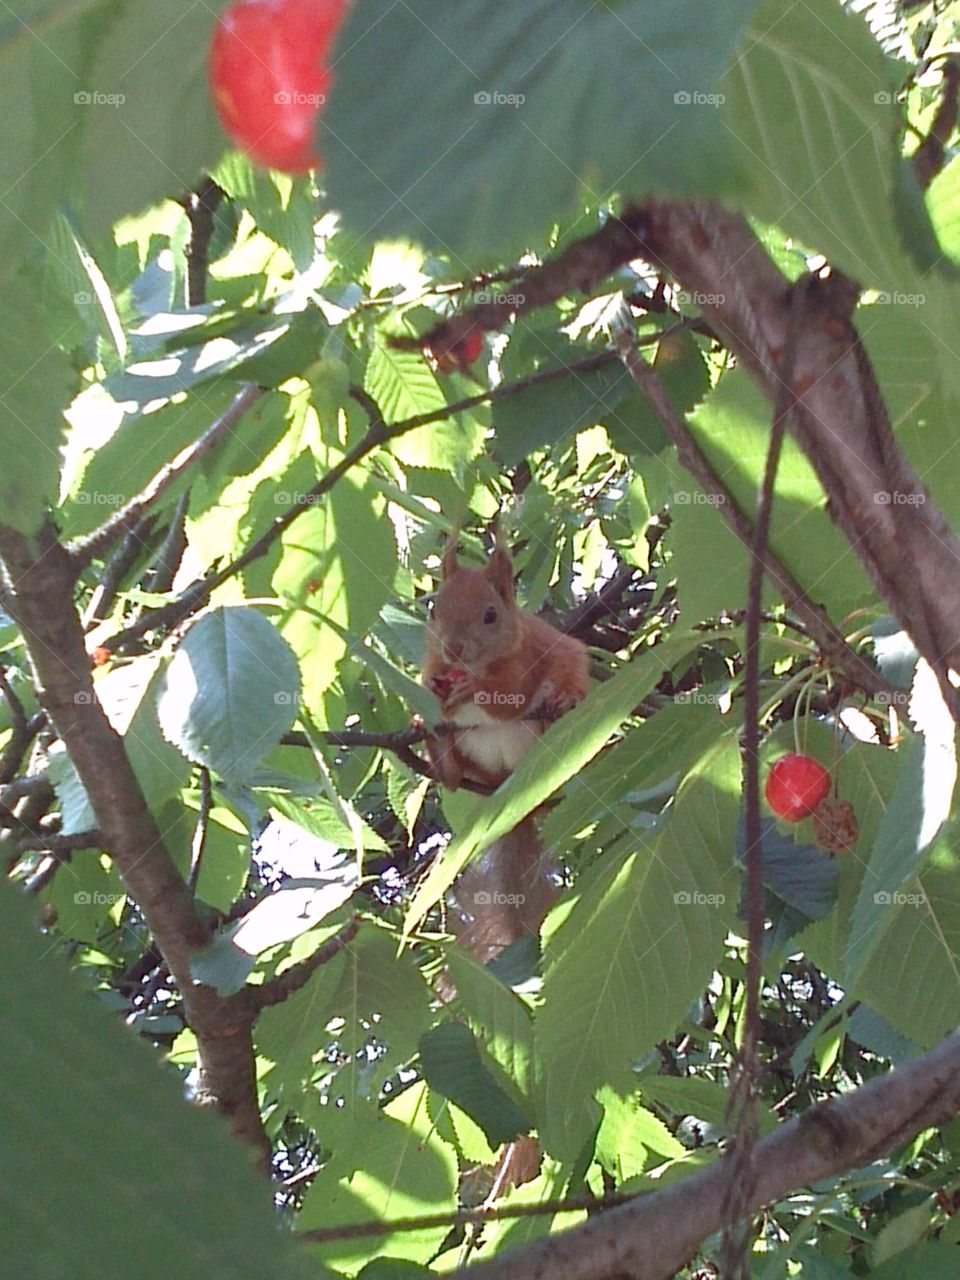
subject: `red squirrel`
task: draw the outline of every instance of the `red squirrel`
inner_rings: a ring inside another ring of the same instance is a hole
[[[441,582],[427,627],[423,682],[439,699],[443,721],[457,727],[454,731],[430,738],[425,745],[436,776],[444,786],[455,790],[465,778],[494,787],[507,778],[551,723],[587,695],[590,663],[585,645],[517,606],[510,553],[498,544],[483,570],[464,568],[458,563],[455,545],[447,548],[441,563]],[[463,918],[461,940],[485,961],[527,932],[538,930],[555,894],[532,816],[494,844],[464,872],[453,895]]]
[[[589,663],[585,645],[517,606],[509,551],[498,545],[483,571],[459,566],[455,547],[448,548],[441,563],[441,583],[426,631],[426,657],[422,680],[440,700],[443,720],[461,727],[463,731],[441,736],[432,748],[438,779],[452,790],[466,777],[496,787],[514,770],[548,725],[586,696],[589,680]]]

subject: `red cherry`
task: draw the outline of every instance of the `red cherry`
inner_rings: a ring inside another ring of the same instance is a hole
[[[324,62],[349,8],[349,0],[238,0],[223,11],[216,25],[209,53],[208,75],[214,103],[224,128],[234,143],[256,162],[267,167],[299,174],[323,163],[314,150],[314,127],[333,77]]]
[[[475,328],[454,344],[445,347],[427,348],[427,354],[434,368],[441,373],[448,374],[458,370],[467,370],[480,356],[484,347],[483,331]]]
[[[802,754],[791,754],[780,758],[770,770],[765,787],[766,800],[774,813],[789,822],[796,822],[812,814],[830,790],[830,774],[822,765],[810,757]]]

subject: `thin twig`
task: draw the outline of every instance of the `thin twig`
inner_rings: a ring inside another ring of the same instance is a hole
[[[414,416],[394,424],[386,424],[381,412],[369,394],[360,387],[351,387],[350,394],[368,413],[371,420],[369,429],[362,439],[308,491],[295,497],[284,514],[278,517],[244,552],[208,577],[193,584],[177,599],[151,611],[127,628],[104,641],[104,648],[111,652],[119,652],[148,631],[177,625],[206,604],[216,589],[267,552],[302,513],[312,508],[318,498],[325,496],[346,473],[378,448],[418,428],[445,420],[484,404],[498,403],[533,387],[575,374],[584,374],[610,365],[616,358],[611,352],[601,352],[557,369],[545,369],[513,383],[498,386],[435,410]],[[643,341],[659,341],[664,335],[658,334]]]
[[[247,988],[251,1002],[257,1010],[281,1004],[304,986],[317,969],[331,960],[351,942],[358,932],[360,922],[358,917],[353,917],[338,933],[320,946],[310,957],[287,969],[282,973],[259,986]]]
[[[226,410],[200,437],[195,443],[182,451],[174,461],[161,468],[145,488],[124,507],[90,535],[69,545],[68,550],[74,571],[77,575],[95,558],[102,555],[109,546],[126,535],[187,471],[212,452],[221,441],[230,434],[249,409],[264,395],[264,389],[254,386],[246,386],[240,391]]]
[[[211,776],[208,768],[200,767],[200,807],[192,844],[191,865],[188,880],[188,887],[193,894],[196,890],[208,835],[210,814],[212,809],[212,795]]]
[[[24,755],[34,734],[31,730],[31,721],[28,717],[21,701],[10,683],[5,669],[0,666],[0,690],[9,710],[11,725],[11,736],[0,757],[0,786],[11,782],[20,766]]]
[[[694,437],[673,404],[657,373],[637,352],[629,328],[624,327],[614,338],[618,353],[640,390],[644,393],[677,450],[680,461],[693,476],[704,492],[715,499],[715,508],[739,540],[749,549],[753,540],[753,527],[731,493],[701,452]],[[764,569],[790,609],[800,618],[830,664],[842,672],[857,686],[874,697],[880,691],[899,698],[903,692],[890,684],[867,662],[849,646],[824,610],[810,601],[802,587],[768,547],[763,554]]]
[[[757,1135],[757,1102],[760,1091],[760,1003],[765,912],[759,779],[761,599],[777,472],[788,420],[794,404],[793,385],[797,344],[797,324],[809,276],[795,284],[781,376],[754,526],[747,597],[743,731],[748,947],[743,1037],[728,1102],[726,1128],[733,1141],[724,1228],[721,1244],[721,1269],[727,1280],[748,1280],[751,1225],[747,1212],[755,1190],[756,1172],[753,1162]]]
[[[34,832],[17,841],[17,847],[21,852],[42,851],[53,853],[71,852],[77,850],[103,847],[102,835],[98,830],[94,829],[76,833],[62,834],[58,832]]]
[[[534,1204],[468,1209],[423,1216],[345,1224],[297,1233],[297,1239],[311,1243],[318,1243],[389,1235],[395,1232],[414,1232],[422,1229],[484,1223],[490,1221],[499,1221],[607,1209],[630,1203],[637,1195],[615,1194],[602,1197],[590,1196],[541,1201]]]
[[[107,618],[123,582],[143,551],[149,547],[157,520],[156,514],[150,513],[135,522],[126,534],[105,565],[100,582],[91,597],[83,616],[82,624],[85,630]]]
[[[206,300],[209,260],[209,249],[214,229],[214,222],[216,211],[226,194],[209,175],[205,175],[196,190],[190,192],[182,202],[191,228],[190,240],[185,252],[187,271],[187,305],[191,307],[202,305]]]

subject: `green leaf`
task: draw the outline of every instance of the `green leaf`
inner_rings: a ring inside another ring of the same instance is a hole
[[[102,14],[99,23],[89,23],[88,10],[65,11],[61,0],[27,0],[3,23],[0,35],[0,117],[8,124],[0,133],[0,169],[11,177],[0,212],[0,281],[18,270],[25,257],[46,241],[46,233],[63,201],[66,174],[71,173],[77,150],[80,107],[74,101],[89,53],[89,43],[103,36],[114,14]]]
[[[212,176],[224,190],[251,213],[259,228],[275,242],[287,250],[299,271],[305,271],[312,261],[315,253],[315,237],[313,228],[317,217],[316,198],[309,178],[294,179],[285,174],[262,170],[240,151],[231,151],[224,156]]]
[[[61,463],[60,449],[67,429],[63,413],[69,401],[73,378],[66,360],[52,340],[37,301],[36,284],[24,276],[0,286],[0,303],[6,316],[17,319],[5,325],[0,362],[0,523],[29,536],[39,531],[47,508],[56,499]]]
[[[956,826],[951,822],[933,842],[917,885],[910,887],[902,902],[891,903],[882,945],[876,948],[860,976],[854,994],[882,1015],[899,1032],[924,1047],[937,1042],[960,1020],[960,895],[955,849],[957,842]],[[837,910],[804,931],[799,941],[804,952],[827,974],[843,984],[853,927],[852,920],[866,866],[865,852],[877,845],[882,827],[895,819],[886,817],[901,776],[900,752],[859,743],[843,753],[836,772],[840,793],[853,807],[861,832],[851,856],[837,857],[841,888]],[[811,725],[807,750],[825,759],[835,750],[833,732]],[[925,993],[922,1002],[914,998],[918,988]]]
[[[533,1024],[529,1009],[489,967],[482,965],[461,948],[451,948],[448,957],[448,965],[461,1003],[474,1032],[492,1058],[497,1062],[516,1087],[524,1102],[525,1108],[529,1110],[533,1079]]]
[[[250,840],[245,828],[227,808],[214,806],[209,815],[196,893],[198,899],[225,913],[241,894],[250,868]],[[189,796],[192,817],[199,808],[199,797]]]
[[[535,0],[499,9],[493,22],[485,0],[462,0],[456,5],[416,0],[399,7],[388,0],[371,0],[354,8],[337,44],[337,85],[319,125],[318,147],[325,157],[328,193],[353,233],[372,238],[406,238],[443,247],[460,264],[507,258],[545,240],[554,222],[571,223],[587,204],[606,200],[615,189],[636,197],[655,190],[671,194],[733,193],[739,177],[720,111],[705,101],[733,56],[753,4],[746,0],[705,7],[692,0],[626,0],[613,9],[572,0]],[[417,103],[417,128],[398,131],[393,125]],[[624,86],[644,86],[624,110]]]
[[[895,1067],[919,1055],[921,1049],[910,1040],[896,1032],[886,1019],[869,1006],[861,1002],[850,1016],[847,1023],[848,1036],[867,1050],[891,1061]]]
[[[727,98],[723,113],[739,163],[753,178],[746,203],[753,214],[785,230],[863,283],[903,283],[904,263],[894,216],[893,195],[898,172],[900,115],[892,66],[863,21],[831,0],[808,0],[802,5],[783,5],[777,0],[762,0],[748,28],[743,53],[732,65],[720,87]]]
[[[723,731],[724,726],[715,705],[677,700],[628,730],[624,738],[607,749],[569,780],[562,800],[548,815],[542,826],[543,841],[548,847],[566,845],[572,836],[590,822],[600,820],[622,802],[642,806],[641,796],[658,794],[662,789],[664,798],[674,790],[685,770]]]
[[[325,1088],[329,1096],[342,1099],[345,1108],[359,1117],[365,1099],[375,1105],[382,1085],[416,1054],[418,1041],[431,1022],[431,994],[410,951],[398,955],[395,942],[384,929],[363,926],[354,941],[310,978],[310,982],[281,1005],[264,1011],[257,1023],[256,1039],[258,1051],[275,1064],[266,1079],[271,1094],[282,1095],[290,1107],[300,1109],[306,1088],[315,1075],[330,1076],[332,1059],[341,1065]],[[310,955],[329,935],[322,929],[295,940],[277,967],[278,973]]]
[[[922,1240],[931,1231],[934,1208],[932,1201],[925,1201],[921,1204],[917,1204],[894,1217],[883,1225],[870,1251],[870,1260],[875,1268]]]
[[[273,807],[287,819],[305,832],[317,838],[319,842],[331,845],[335,849],[355,850],[357,836],[346,820],[343,813],[336,808],[331,801],[318,796],[299,801],[277,794],[269,798]],[[388,845],[359,814],[354,814],[356,825],[362,837],[364,851],[387,851]]]
[[[296,717],[299,694],[299,674],[293,653],[274,627],[255,610],[244,607],[219,608],[204,615],[187,631],[166,671],[157,707],[164,735],[189,759],[208,767],[232,787],[249,781],[260,761],[290,727]]]
[[[364,387],[376,401],[387,423],[392,424],[420,414],[442,409],[446,402],[438,382],[421,353],[396,350],[384,344],[375,346],[367,364],[364,380]]]
[[[952,1280],[956,1270],[956,1245],[939,1242],[927,1242],[915,1246],[909,1253],[901,1254],[870,1270],[870,1280]],[[927,1206],[928,1222],[932,1214],[931,1208]],[[916,1222],[907,1222],[906,1227],[915,1226]]]
[[[534,385],[495,403],[493,413],[498,453],[509,466],[546,446],[560,446],[583,429],[615,417],[615,410],[633,385],[620,361],[615,359],[590,372],[574,372],[568,367],[587,356],[587,351],[555,331],[521,330],[509,343],[503,365],[504,380],[557,370],[569,370],[565,376]]]
[[[956,263],[960,263],[960,157],[955,157],[934,178],[927,191],[927,200],[932,221],[942,250]]]
[[[65,537],[75,538],[91,532],[133,496],[141,492],[160,469],[173,461],[180,451],[195,441],[228,405],[237,393],[235,384],[223,381],[207,386],[202,397],[192,396],[181,402],[168,403],[148,413],[124,413],[99,387],[78,397],[70,408],[70,427],[67,438],[68,462],[64,479],[70,490],[56,517]],[[184,483],[174,483],[154,509],[159,511],[177,500]]]
[[[733,859],[740,798],[740,760],[735,736],[729,735],[709,750],[683,780],[671,815],[653,841],[608,861],[549,942],[542,1005],[535,1022],[544,1109],[541,1133],[548,1150],[562,1159],[574,1158],[590,1134],[594,1121],[593,1095],[603,1083],[617,1081],[625,1067],[670,1033],[700,992],[719,959],[722,943],[733,917]]]
[[[12,1103],[4,1107],[4,1141],[0,1148],[0,1212],[5,1226],[0,1240],[0,1273],[13,1277],[70,1276],[72,1280],[119,1280],[129,1274],[132,1257],[142,1280],[170,1280],[170,1214],[175,1215],[179,1245],[209,1280],[304,1280],[313,1272],[295,1242],[277,1231],[268,1185],[252,1171],[246,1154],[211,1112],[185,1104],[177,1075],[161,1068],[155,1053],[135,1041],[54,956],[23,903],[7,885],[0,886],[0,940],[5,961],[0,979],[6,1031],[0,1039],[0,1070]]]
[[[769,545],[810,596],[839,617],[873,597],[873,591],[855,553],[827,515],[822,487],[808,460],[792,438],[785,440],[778,471]],[[690,623],[745,604],[749,551],[728,529],[717,507],[690,481],[681,481],[675,490],[672,511],[674,523],[671,540],[680,590],[680,602]],[[736,504],[752,518],[766,460],[772,409],[742,369],[726,374],[690,419],[690,427],[702,452],[729,489]],[[765,584],[765,595],[773,595],[773,588]]]
[[[208,82],[207,57],[216,11],[187,0],[167,0],[161,8],[145,0],[124,6],[107,30],[91,41],[96,54],[87,69],[88,81],[82,87],[88,98],[75,109],[81,129],[78,157],[85,213],[97,231],[105,228],[122,213],[139,210],[164,197],[180,198],[216,162],[226,143],[215,118]]]
[[[124,358],[127,344],[113,295],[100,267],[89,248],[81,239],[71,219],[62,214],[53,221],[50,233],[50,276],[53,281],[51,317],[70,333],[64,333],[60,341],[62,347],[80,348],[86,361],[102,360],[112,367]]]
[[[292,605],[282,628],[300,662],[304,681],[304,702],[311,714],[324,725],[324,694],[336,677],[338,664],[348,650],[350,636],[362,637],[375,622],[384,603],[393,596],[397,557],[396,544],[390,521],[385,517],[385,502],[370,484],[363,485],[347,474],[321,502],[310,506],[282,536],[283,556],[273,578],[274,589]]]
[[[670,1159],[681,1159],[686,1153],[686,1149],[670,1132],[665,1124],[653,1113],[640,1105],[638,1097],[622,1098],[613,1090],[606,1088],[599,1091],[604,1114],[597,1136],[596,1155],[602,1166],[620,1182],[642,1173],[650,1162],[651,1153]]]
[[[644,1101],[657,1103],[676,1116],[693,1116],[714,1126],[721,1130],[725,1128],[729,1094],[728,1088],[711,1080],[696,1077],[658,1076],[642,1076],[640,1084]],[[777,1126],[777,1118],[767,1107],[761,1104],[758,1109],[758,1120],[761,1133],[767,1133]],[[668,1154],[663,1148],[657,1148]]]
[[[216,988],[220,995],[230,995],[241,989],[261,954],[280,943],[290,941],[319,925],[351,897],[358,883],[356,859],[342,856],[333,864],[328,860],[322,877],[289,878],[272,892],[264,895],[239,920],[217,931],[203,950],[195,954],[191,964],[191,972],[196,980]]]
[[[494,796],[472,806],[471,817],[455,841],[438,859],[411,902],[404,925],[407,934],[445,894],[466,863],[494,840],[510,831],[523,817],[582,769],[596,754],[665,670],[697,642],[681,631],[657,647],[646,650],[601,687],[592,689],[587,698],[550,728]]]
[[[189,765],[180,752],[163,737],[158,719],[157,700],[164,683],[163,655],[157,653],[138,657],[136,661],[112,667],[96,677],[96,693],[113,728],[123,738],[129,760],[148,805],[157,817],[165,803],[178,795],[188,779]],[[62,831],[68,834],[92,829],[98,826],[92,807],[70,759],[64,751],[51,752],[50,776],[63,809]]]
[[[114,401],[129,412],[162,402],[227,376],[273,387],[306,370],[329,330],[321,312],[298,298],[285,300],[290,311],[275,307],[265,314],[252,316],[245,312],[204,314],[201,310],[153,315],[140,331],[148,336],[150,351],[144,351],[145,342],[137,342],[138,352],[125,369],[109,376],[103,384]]]
[[[422,1037],[419,1045],[423,1075],[430,1087],[453,1102],[481,1127],[492,1148],[529,1132],[531,1124],[507,1093],[499,1086],[482,1058],[478,1044],[471,1030],[462,1023],[450,1021],[442,1023]]]
[[[877,948],[881,945],[894,916],[904,911],[915,916],[917,895],[923,896],[918,884],[909,885],[921,867],[927,847],[921,836],[925,818],[925,771],[934,766],[921,738],[910,737],[900,747],[897,785],[888,806],[861,883],[852,918],[850,939],[846,957],[845,985],[853,989]],[[900,892],[904,884],[913,890],[909,893]]]
[[[311,1185],[298,1218],[301,1229],[423,1215],[447,1208],[455,1212],[458,1171],[454,1149],[441,1140],[427,1112],[427,1086],[418,1082],[381,1110],[372,1107],[361,1124],[353,1123],[351,1116],[331,1107],[322,1108],[319,1140],[334,1153]],[[443,1225],[415,1230],[400,1230],[374,1238],[344,1239],[311,1248],[311,1256],[318,1255],[331,1266],[351,1269],[381,1253],[422,1263],[434,1257],[449,1228]]]
[[[44,893],[44,900],[52,905],[57,912],[56,927],[58,935],[94,944],[99,940],[105,927],[113,928],[119,905],[126,901],[126,892],[114,865],[105,866],[105,856],[93,850],[77,850],[63,867],[50,886]]]
[[[420,352],[397,351],[384,345],[377,345],[371,355],[364,376],[364,386],[378,404],[386,422],[392,424],[409,418],[443,409],[448,402],[436,378]],[[474,416],[464,413],[451,420],[441,420],[416,429],[391,442],[390,451],[409,467],[436,468],[460,477],[465,466],[482,448],[483,433]]]
[[[762,836],[762,877],[764,885],[782,901],[809,920],[820,919],[829,913],[837,900],[838,870],[835,860],[813,846],[799,844],[790,837],[779,834],[775,820],[763,818],[761,822]],[[742,824],[738,830],[738,856],[743,860],[745,848],[745,833]]]
[[[158,700],[165,686],[167,675],[162,654],[139,656],[135,662],[114,666],[95,679],[95,690],[113,727],[123,738],[130,762],[149,806],[156,812],[165,801],[178,794],[189,776],[189,766],[176,748],[163,736],[158,718]]]
[[[308,982],[279,1005],[271,1006],[262,1012],[255,1026],[255,1044],[268,1097],[283,1106],[295,1108],[299,1105],[318,1071],[326,1071],[325,1056],[333,1036],[325,1029],[337,1011],[336,997],[349,967],[348,950],[341,950],[312,974]],[[292,943],[285,966],[307,960],[328,938],[328,932],[321,929],[316,932],[303,935]]]

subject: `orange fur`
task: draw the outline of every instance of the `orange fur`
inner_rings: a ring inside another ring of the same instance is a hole
[[[444,720],[459,726],[458,731],[432,739],[428,750],[441,783],[454,789],[465,777],[495,786],[504,780],[550,723],[586,696],[589,680],[587,651],[581,643],[516,605],[511,560],[505,548],[496,549],[484,570],[462,568],[449,548],[442,560],[442,580],[428,627],[423,682],[438,695]]]

